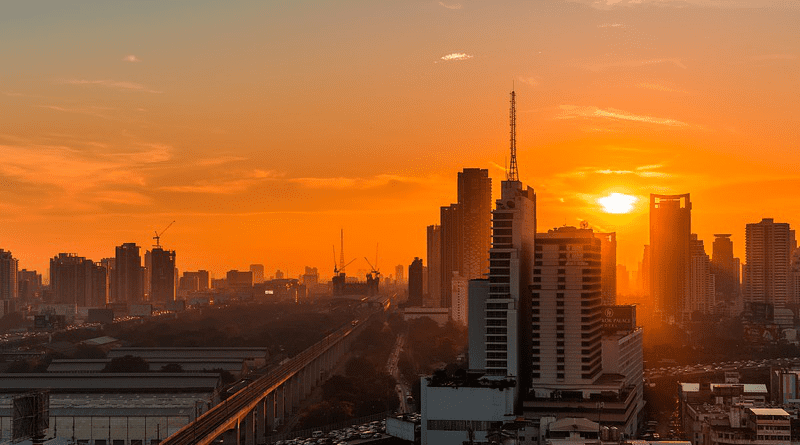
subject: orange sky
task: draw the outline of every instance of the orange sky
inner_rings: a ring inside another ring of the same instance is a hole
[[[692,193],[694,229],[710,250],[713,233],[732,233],[737,253],[743,257],[744,225],[767,217],[795,224],[800,210],[798,130],[800,4],[773,0],[543,0],[526,2],[448,1],[102,2],[17,2],[0,6],[0,247],[13,252],[23,267],[46,271],[49,257],[69,251],[97,260],[113,255],[115,245],[130,241],[149,247],[153,232],[177,220],[161,241],[176,252],[180,270],[207,268],[218,274],[256,262],[297,275],[304,265],[315,265],[326,275],[333,269],[331,247],[344,227],[347,258],[373,257],[378,242],[383,273],[425,254],[425,225],[438,222],[438,208],[455,200],[456,172],[465,167],[489,168],[497,192],[508,148],[508,94],[514,81],[518,96],[518,137],[520,177],[538,191],[540,230],[585,219],[598,229],[618,232],[620,262],[634,269],[647,239],[647,193]],[[631,215],[605,215],[594,200],[613,191],[640,196],[639,206]],[[361,259],[348,271],[368,267]]]

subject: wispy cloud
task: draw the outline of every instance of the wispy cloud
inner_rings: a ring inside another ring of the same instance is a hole
[[[58,82],[62,84],[73,85],[90,85],[99,86],[107,88],[111,88],[124,91],[136,91],[152,93],[162,93],[162,91],[153,90],[143,84],[125,81],[105,80],[66,79],[65,79]]]
[[[63,191],[67,194],[63,199],[98,199],[109,200],[108,196],[90,193],[94,191],[110,190],[112,186],[145,186],[146,181],[143,171],[145,167],[171,160],[171,146],[156,144],[139,144],[134,148],[124,150],[104,148],[104,144],[58,145],[53,144],[27,143],[28,144],[0,145],[0,156],[4,160],[0,165],[0,175],[10,178],[21,183]]]
[[[668,126],[677,127],[689,127],[690,125],[684,122],[678,120],[644,115],[639,115],[611,108],[603,109],[593,106],[562,105],[558,107],[561,111],[560,115],[556,116],[557,119],[592,118],[600,118],[629,121]]]
[[[627,175],[636,176],[642,178],[660,178],[675,177],[673,175],[659,170],[665,166],[661,164],[655,164],[636,167],[632,169],[613,169],[593,167],[582,167],[570,172],[560,173],[556,175],[558,177],[573,178],[573,177],[584,178],[590,175],[619,175],[623,176]]]
[[[278,172],[270,170],[268,171],[255,169],[243,174],[237,174],[237,178],[207,179],[197,181],[191,184],[182,185],[164,186],[159,188],[160,190],[184,193],[215,194],[230,194],[241,193],[262,182],[275,180],[280,178],[284,175]]]
[[[451,53],[441,57],[440,60],[445,61],[460,61],[467,60],[473,58],[473,55],[471,55],[461,52],[457,53]]]
[[[209,166],[215,166],[229,163],[234,162],[244,161],[249,158],[238,156],[234,156],[226,155],[212,158],[207,158],[198,160],[197,163],[200,166],[208,167]]]
[[[598,25],[598,28],[620,28],[624,27],[624,25],[619,23],[606,23]]]
[[[526,77],[519,77],[517,78],[521,83],[536,87],[540,85],[539,81],[536,77],[530,76]]]
[[[113,110],[113,108],[92,106],[86,107],[64,107],[53,105],[40,105],[37,107],[61,112],[86,115],[106,119],[112,119],[107,112]]]
[[[122,60],[126,62],[130,62],[134,63],[141,62],[141,61],[137,56],[133,55],[126,55]]]
[[[661,84],[653,83],[639,83],[636,88],[648,89],[657,91],[686,94],[687,91],[669,87]]]
[[[288,181],[297,183],[309,188],[332,189],[338,190],[351,189],[367,189],[387,186],[394,183],[414,183],[418,184],[427,183],[438,180],[428,177],[417,177],[387,174],[384,174],[366,178],[356,177],[330,177],[326,178],[320,177],[316,177],[293,178]]]
[[[440,1],[439,4],[440,5],[445,8],[453,10],[457,10],[462,8],[462,5],[458,3],[452,4],[447,4],[443,2]]]

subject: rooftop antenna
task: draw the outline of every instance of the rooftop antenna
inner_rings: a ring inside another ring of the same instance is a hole
[[[515,98],[515,92],[513,88],[513,80],[512,82],[512,88],[510,104],[510,153],[511,151],[509,166],[507,173],[507,181],[519,181],[518,169],[516,155],[516,121]]]

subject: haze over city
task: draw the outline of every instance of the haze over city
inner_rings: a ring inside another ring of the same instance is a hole
[[[518,95],[518,153],[521,180],[537,189],[539,227],[545,229],[586,220],[597,230],[617,232],[619,262],[634,270],[648,241],[648,193],[692,193],[692,231],[710,243],[713,233],[732,233],[737,256],[744,257],[744,225],[768,217],[792,223],[800,208],[797,147],[798,3],[774,0],[596,1],[549,0],[533,2],[437,1],[415,2],[14,2],[0,6],[0,53],[4,54],[0,100],[0,239],[25,267],[43,271],[57,252],[74,252],[99,261],[124,241],[150,246],[152,233],[177,220],[161,243],[176,251],[180,270],[208,269],[218,274],[256,262],[297,275],[305,265],[319,267],[324,276],[332,268],[331,249],[344,227],[347,257],[372,257],[379,242],[381,266],[404,264],[425,253],[425,226],[438,221],[439,207],[455,200],[455,175],[464,167],[489,168],[497,197],[508,154],[508,91],[514,86]],[[614,193],[629,195],[630,212],[611,214],[598,200]]]

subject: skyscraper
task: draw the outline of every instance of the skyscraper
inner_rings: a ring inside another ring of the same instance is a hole
[[[489,253],[490,262],[489,277],[489,294],[485,304],[486,336],[485,352],[486,356],[485,372],[491,376],[520,378],[529,372],[531,341],[530,325],[524,320],[530,320],[531,308],[531,294],[529,287],[532,282],[533,259],[536,228],[536,196],[532,187],[524,187],[520,181],[502,181],[501,186],[501,195],[492,214],[492,246]],[[528,387],[523,383],[522,388]]]
[[[602,371],[601,304],[601,241],[595,237],[591,230],[565,226],[536,235],[536,253],[533,274],[532,299],[532,385],[553,383],[570,384],[593,384]]]
[[[687,310],[686,304],[688,299],[691,261],[691,203],[689,194],[677,195],[662,195],[650,194],[650,245],[649,249],[650,265],[650,295],[663,319],[669,322],[682,323]]]
[[[458,204],[451,204],[440,209],[441,256],[440,277],[440,307],[451,307],[452,302],[451,297],[452,292],[451,283],[453,273],[459,271],[463,245],[461,229],[462,229],[460,208]]]
[[[428,294],[423,305],[428,307],[440,306],[441,302],[441,267],[442,263],[441,258],[442,251],[441,242],[441,226],[437,225],[431,225],[427,227],[427,254]]]
[[[11,252],[0,249],[0,300],[16,300],[18,297],[18,286],[17,282],[18,266],[18,260],[14,258]]]
[[[461,241],[462,245],[459,272],[465,280],[483,278],[488,272],[488,254],[490,246],[491,230],[491,181],[487,169],[471,168],[466,168],[458,174],[458,202],[460,210],[461,234]]]
[[[25,301],[30,301],[41,295],[42,285],[42,275],[34,270],[29,270],[23,269],[18,272],[17,276],[18,298]]]
[[[770,303],[776,308],[783,308],[795,302],[790,300],[791,291],[790,270],[792,249],[795,243],[795,232],[791,230],[788,223],[775,223],[772,218],[764,218],[760,223],[746,224],[746,260],[744,278],[744,303]]]
[[[601,295],[603,305],[615,305],[617,293],[617,277],[616,252],[617,248],[616,233],[612,232],[607,233],[595,232],[593,235],[601,241],[601,273],[602,277],[601,286]]]
[[[116,247],[116,252],[112,280],[115,302],[136,303],[144,301],[144,274],[140,252],[140,247],[133,243],[126,243]]]
[[[712,246],[711,270],[715,277],[715,289],[720,301],[731,302],[737,301],[740,293],[740,262],[739,258],[734,257],[733,248],[733,244],[730,238],[732,234],[715,234],[715,239]]]
[[[704,314],[711,314],[715,312],[716,299],[715,282],[714,275],[711,273],[710,260],[705,250],[703,241],[698,239],[697,234],[691,234],[691,262],[689,302],[687,309],[691,312],[698,312]]]
[[[408,268],[408,304],[411,306],[422,306],[423,300],[423,294],[422,290],[423,284],[423,263],[421,259],[416,256]]]
[[[265,282],[265,267],[261,264],[251,264],[249,268],[253,275],[253,280],[254,284],[259,284]]]
[[[100,263],[96,264],[90,260],[70,253],[60,253],[50,260],[50,284],[52,292],[52,302],[59,304],[73,304],[79,307],[104,307],[108,301],[108,269]]]
[[[175,251],[164,250],[160,247],[154,247],[150,252],[151,258],[150,301],[163,303],[175,301],[176,288],[175,285]]]

